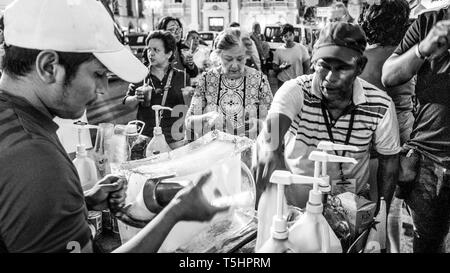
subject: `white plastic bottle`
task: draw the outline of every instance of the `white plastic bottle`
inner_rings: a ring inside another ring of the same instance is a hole
[[[273,219],[270,237],[264,243],[261,247],[256,249],[256,253],[281,253],[292,252],[289,246],[288,235],[288,225],[286,217],[283,214],[283,208],[285,205],[284,191],[285,185],[290,185],[290,180],[282,176],[277,175],[276,171],[274,176],[273,174],[269,182],[277,184],[277,195],[276,206],[277,212]],[[284,172],[277,172],[279,173],[283,174]]]
[[[315,151],[310,154],[309,159],[315,161],[314,179],[312,181],[314,186],[309,195],[309,199],[306,207],[306,211],[289,230],[289,241],[294,252],[301,253],[342,253],[342,247],[340,241],[335,234],[323,215],[322,193],[319,189],[319,184],[324,180],[320,179],[322,162],[339,162],[356,163],[355,159],[332,155],[322,152]],[[306,176],[292,175],[293,183],[299,184],[306,183],[310,183]]]
[[[152,138],[147,146],[146,151],[146,157],[151,157],[151,156],[171,151],[172,150],[167,143],[166,139],[162,132],[162,128],[160,126],[160,111],[165,110],[173,111],[172,110],[172,109],[168,107],[164,107],[159,105],[155,105],[151,107],[155,112],[155,121],[156,126],[154,127],[153,134],[153,138]]]
[[[83,191],[89,190],[96,184],[98,179],[97,176],[97,171],[95,163],[92,159],[87,156],[85,145],[79,144],[77,147],[76,157],[73,161],[78,173]]]

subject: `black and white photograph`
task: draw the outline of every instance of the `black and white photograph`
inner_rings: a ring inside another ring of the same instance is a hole
[[[450,55],[450,0],[0,0],[0,253],[154,253],[150,260],[168,259],[168,272],[239,272],[278,272],[284,258],[293,264],[299,259],[291,253],[341,253],[342,257],[370,253],[388,255],[392,253],[450,253]]]

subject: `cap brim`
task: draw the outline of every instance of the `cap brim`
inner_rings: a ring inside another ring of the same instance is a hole
[[[96,58],[109,70],[120,78],[128,82],[135,83],[143,81],[148,73],[148,68],[138,59],[132,54],[133,53],[124,46],[121,51],[98,53],[93,53]]]
[[[331,58],[338,59],[348,64],[354,64],[354,59],[358,57],[362,56],[362,54],[355,50],[346,47],[334,45],[329,45],[331,46],[326,46],[318,48],[314,50],[313,55],[311,61],[312,62],[316,61],[320,59]]]

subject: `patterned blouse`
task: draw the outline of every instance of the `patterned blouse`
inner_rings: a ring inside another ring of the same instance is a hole
[[[240,132],[246,131],[246,137],[255,138],[257,137],[247,135],[247,128],[244,121],[249,118],[256,118],[263,121],[267,115],[273,97],[267,77],[261,72],[249,67],[245,67],[244,76],[237,79],[230,79],[223,75],[221,67],[216,67],[202,74],[192,99],[190,107],[187,114],[187,118],[191,115],[198,115],[207,113],[212,111],[216,111],[223,116],[223,128],[215,128],[220,130],[226,128],[226,131],[235,135],[240,135]],[[257,134],[261,128],[257,127]]]

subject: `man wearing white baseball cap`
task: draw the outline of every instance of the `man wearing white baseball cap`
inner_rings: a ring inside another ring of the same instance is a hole
[[[87,220],[87,211],[109,209],[124,219],[128,217],[121,212],[125,200],[126,180],[115,176],[108,176],[100,181],[90,190],[83,193],[77,172],[56,135],[57,125],[51,120],[56,116],[68,119],[78,119],[89,104],[95,101],[97,95],[106,92],[108,88],[106,73],[111,71],[128,82],[139,82],[147,75],[147,69],[115,38],[113,21],[102,4],[94,0],[16,0],[6,8],[4,15],[5,32],[5,52],[3,73],[0,82],[0,252],[61,252],[77,250],[88,252],[93,252],[91,234]],[[175,223],[181,220],[209,220],[218,212],[227,208],[208,205],[201,193],[201,188],[210,176],[204,175],[195,186],[191,186],[180,192],[164,210],[132,240],[116,251],[132,251],[155,252]]]

